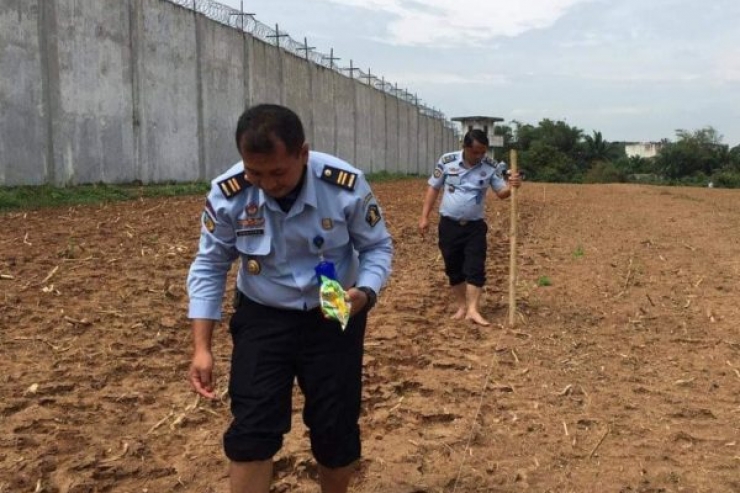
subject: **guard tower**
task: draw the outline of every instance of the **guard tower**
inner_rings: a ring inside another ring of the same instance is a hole
[[[488,137],[489,141],[489,146],[488,153],[491,158],[495,159],[494,147],[502,148],[504,144],[503,140],[503,136],[498,136],[494,135],[494,127],[497,122],[502,122],[505,120],[499,117],[481,116],[466,116],[464,117],[455,117],[450,119],[453,121],[459,122],[462,128],[462,136],[472,129],[479,129],[484,131]]]

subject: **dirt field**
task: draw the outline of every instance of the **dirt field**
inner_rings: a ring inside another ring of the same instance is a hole
[[[364,456],[353,492],[404,493],[497,492],[740,492],[740,191],[620,185],[600,186],[562,186],[527,183],[519,194],[518,325],[507,329],[509,203],[489,197],[489,279],[482,312],[495,323],[488,329],[450,320],[451,306],[434,235],[423,242],[415,230],[426,182],[416,180],[374,185],[398,248],[392,278],[371,318],[367,338],[363,419]],[[184,380],[191,352],[184,280],[197,246],[201,196],[2,215],[7,227],[0,240],[0,304],[2,367],[0,394],[0,493],[227,492],[227,467],[220,440],[229,418],[225,377],[231,344],[225,329],[215,335],[220,402],[197,401]],[[296,393],[294,426],[277,461],[274,492],[317,492],[306,432],[300,418],[301,398]]]

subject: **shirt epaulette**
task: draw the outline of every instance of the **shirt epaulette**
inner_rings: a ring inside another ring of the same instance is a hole
[[[322,180],[350,191],[353,191],[355,187],[358,174],[328,165],[325,165],[321,174],[321,178]]]
[[[227,198],[231,198],[252,185],[248,182],[243,171],[222,180],[218,182],[218,185],[223,194]]]
[[[445,164],[447,164],[457,159],[457,155],[453,153],[452,153],[443,157],[442,162]]]

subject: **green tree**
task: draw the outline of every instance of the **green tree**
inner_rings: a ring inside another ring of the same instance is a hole
[[[606,162],[615,161],[626,156],[623,143],[614,143],[604,140],[601,132],[597,131],[593,131],[593,136],[587,135],[583,137],[583,157],[586,162],[592,165],[599,161]]]
[[[576,157],[579,150],[579,143],[583,134],[582,130],[568,125],[562,121],[555,122],[548,119],[543,119],[539,125],[539,139],[545,143],[557,149],[561,152],[572,157]]]
[[[584,156],[587,161],[591,163],[598,161],[604,161],[608,160],[609,147],[608,143],[602,138],[602,132],[594,131],[592,136],[586,135],[584,138]]]
[[[740,172],[740,145],[734,147],[728,151],[728,166],[731,170]]]
[[[517,146],[521,153],[521,167],[526,170],[528,178],[541,181],[564,182],[580,181],[582,175],[587,168],[582,161],[582,150],[580,143],[582,136],[582,131],[563,122],[545,119],[535,126],[514,121]]]
[[[612,163],[607,161],[596,161],[593,165],[586,173],[583,178],[584,183],[618,183],[626,181],[626,174]]]
[[[524,124],[518,121],[514,121],[513,123],[515,127],[516,145],[517,149],[522,150],[526,150],[530,148],[531,144],[539,138],[537,128],[530,124]]]
[[[521,167],[526,170],[527,178],[535,181],[558,182],[573,182],[579,171],[570,157],[556,148],[540,140],[533,142],[529,149],[521,152]]]
[[[645,174],[656,173],[655,161],[654,159],[644,158],[637,156],[627,156],[625,155],[613,161],[614,166],[626,175],[637,174]]]
[[[680,180],[705,176],[710,176],[716,171],[721,169],[729,163],[729,151],[726,145],[721,144],[722,136],[718,134],[716,130],[710,126],[691,132],[680,130],[675,131],[678,138],[676,143],[669,143],[664,146],[656,158],[656,168],[666,177],[673,180]]]
[[[509,157],[509,153],[515,144],[514,129],[508,125],[497,125],[494,129],[494,135],[503,137],[503,148],[496,151],[496,158],[499,160],[504,160],[508,161]]]

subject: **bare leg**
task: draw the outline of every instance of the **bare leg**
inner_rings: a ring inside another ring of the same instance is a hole
[[[270,484],[272,479],[273,471],[273,467],[272,460],[264,461],[236,462],[232,461],[230,467],[230,475],[231,493],[269,493]]]
[[[349,483],[356,469],[357,462],[356,462],[344,467],[331,469],[320,465],[318,466],[321,489],[321,493],[346,493],[348,489]]]
[[[467,303],[467,309],[465,317],[466,320],[470,320],[480,325],[487,326],[491,324],[487,320],[483,318],[479,311],[480,300],[483,288],[468,284],[466,289]]]
[[[457,306],[457,311],[451,318],[457,320],[461,319],[465,316],[466,312],[466,283],[463,282],[456,285],[451,286],[451,289],[453,297]]]

